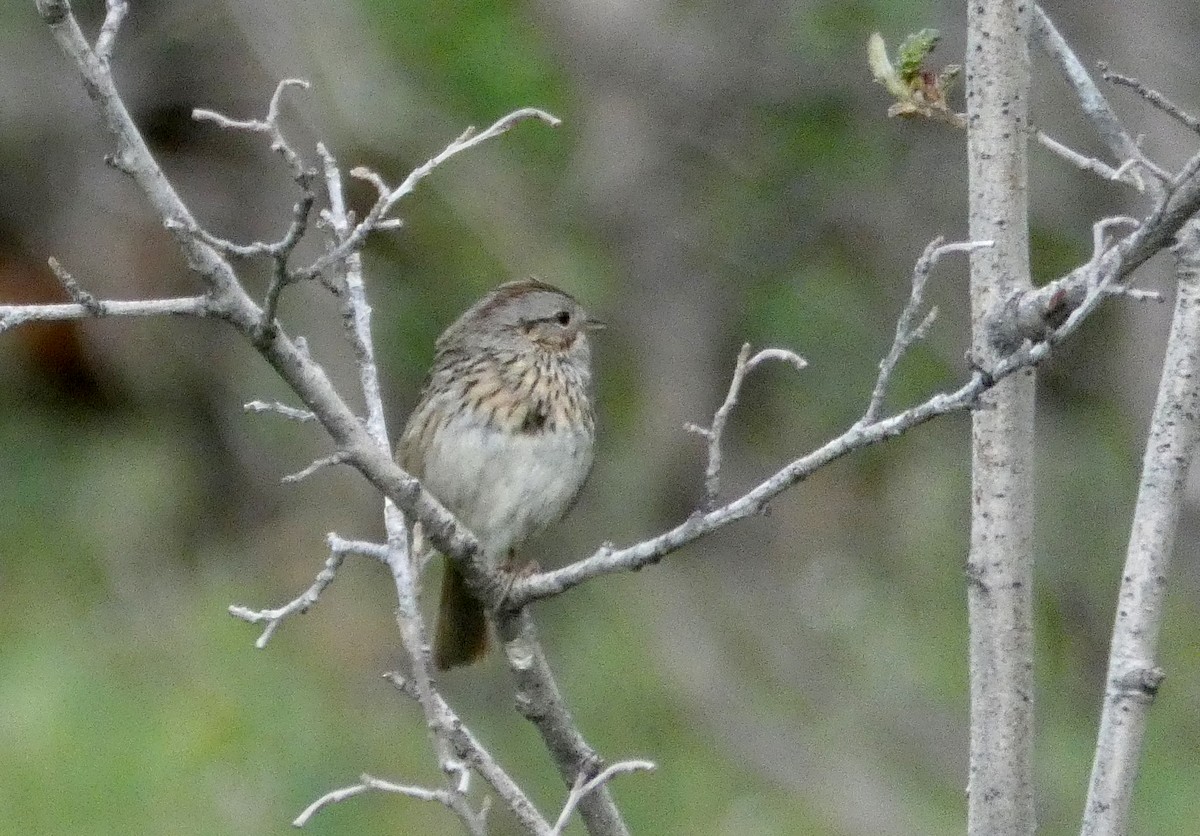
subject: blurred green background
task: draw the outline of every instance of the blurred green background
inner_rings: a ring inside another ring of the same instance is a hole
[[[567,288],[611,326],[596,349],[601,417],[597,467],[577,509],[530,550],[544,566],[583,556],[604,540],[630,544],[686,517],[702,496],[703,448],[681,425],[712,416],[742,341],[794,348],[811,362],[803,374],[772,367],[752,376],[729,430],[724,485],[731,495],[842,430],[861,413],[920,250],[934,235],[966,236],[964,138],[942,126],[886,119],[887,98],[866,71],[865,40],[877,29],[892,43],[926,25],[946,33],[935,62],[961,60],[964,4],[873,0],[487,3],[134,0],[115,66],[129,105],[183,195],[209,229],[242,240],[279,236],[296,195],[261,138],[235,135],[187,118],[197,105],[244,117],[262,113],[277,78],[309,78],[312,92],[288,94],[287,130],[310,159],[319,138],[349,167],[368,163],[393,183],[463,130],[523,105],[544,106],[565,120],[557,131],[531,123],[437,171],[399,211],[406,229],[373,239],[366,257],[393,432],[413,405],[437,333],[478,295],[506,278],[534,273]],[[227,605],[277,606],[306,587],[324,559],[323,536],[379,537],[379,501],[352,473],[328,471],[293,487],[278,480],[328,450],[318,430],[240,411],[245,400],[287,397],[252,351],[215,323],[125,321],[19,330],[0,339],[0,828],[15,834],[279,834],[313,798],[366,772],[407,783],[437,780],[418,711],[379,677],[400,663],[390,583],[380,566],[352,560],[311,613],[284,624],[265,651],[252,647],[258,631],[226,615]],[[773,504],[770,516],[740,523],[638,574],[604,579],[537,607],[544,641],[583,731],[606,758],[651,757],[658,772],[619,779],[613,788],[634,832],[646,834],[949,834],[963,832],[967,726],[964,565],[968,520],[967,417],[957,415],[829,467]],[[1115,594],[1170,306],[1112,305],[1043,369],[1039,394],[1037,640],[1038,805],[1043,834],[1076,833],[1088,776]],[[53,254],[98,296],[135,299],[195,291],[196,285],[132,184],[102,162],[109,148],[80,84],[27,0],[0,4],[0,302],[60,299],[44,260]],[[1169,676],[1153,709],[1133,833],[1195,834],[1200,783],[1200,485],[1192,484],[1178,542],[1160,659]],[[1199,8],[1194,2],[1046,2],[1087,63],[1103,58],[1197,110]],[[1045,280],[1088,257],[1091,221],[1105,213],[1143,211],[1124,189],[1088,177],[1033,149],[1034,275]],[[548,813],[565,794],[530,727],[516,713],[500,660],[442,677],[446,696]],[[951,259],[937,270],[930,293],[943,312],[934,333],[904,363],[892,399],[898,407],[962,380],[967,332],[966,264]],[[315,834],[457,833],[443,808],[394,796],[366,796],[331,808],[308,825]],[[288,293],[281,314],[349,394],[355,381],[332,303],[314,287]],[[1059,139],[1103,155],[1051,64],[1037,55],[1033,121]],[[1195,141],[1118,90],[1111,97],[1157,160],[1177,166]],[[1169,290],[1170,261],[1159,257],[1139,273],[1142,284]],[[95,0],[75,4],[90,33],[103,12]],[[264,265],[249,264],[245,280],[261,293]]]

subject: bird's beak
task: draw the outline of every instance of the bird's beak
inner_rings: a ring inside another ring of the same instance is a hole
[[[604,330],[607,328],[607,324],[600,320],[588,318],[584,326],[586,331],[595,331]]]

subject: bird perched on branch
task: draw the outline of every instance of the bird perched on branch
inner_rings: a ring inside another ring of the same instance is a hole
[[[436,355],[418,403],[398,444],[398,461],[475,534],[488,565],[514,567],[514,550],[568,511],[589,474],[593,459],[594,417],[588,332],[602,327],[569,294],[536,279],[505,283],[478,301],[441,334],[436,343]],[[446,559],[434,647],[434,663],[441,670],[478,661],[488,650],[488,626],[483,606],[471,592],[457,564]]]

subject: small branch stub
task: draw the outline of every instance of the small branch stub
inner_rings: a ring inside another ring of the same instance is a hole
[[[774,348],[765,349],[752,356],[750,343],[745,343],[739,353],[730,385],[725,400],[715,413],[710,428],[705,428],[689,423],[684,428],[707,439],[708,457],[705,480],[705,509],[710,510],[716,505],[720,486],[720,472],[722,464],[722,439],[727,421],[738,400],[743,383],[748,373],[765,361],[774,360],[785,362],[800,372],[807,366],[807,361],[797,354],[789,350]]]

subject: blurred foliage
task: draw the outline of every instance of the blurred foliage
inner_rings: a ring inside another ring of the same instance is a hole
[[[345,165],[370,164],[394,181],[463,129],[524,105],[543,106],[566,120],[558,132],[528,125],[438,172],[402,208],[404,231],[372,241],[366,256],[393,429],[415,399],[438,332],[466,305],[512,272],[539,272],[569,288],[611,325],[596,351],[602,418],[597,469],[577,511],[532,550],[546,564],[659,530],[691,511],[699,491],[701,446],[679,426],[712,413],[742,341],[792,346],[811,362],[803,374],[772,367],[753,374],[730,426],[724,483],[729,494],[825,440],[861,414],[918,254],[932,236],[964,234],[963,135],[941,125],[885,120],[862,55],[871,31],[896,37],[934,22],[946,36],[941,55],[961,53],[961,8],[917,2],[674,3],[663,6],[489,2],[274,3],[255,4],[136,3],[118,49],[118,68],[140,120],[202,218],[237,237],[278,234],[294,196],[266,148],[188,122],[194,105],[258,113],[277,75],[307,74],[315,91],[293,109],[298,131],[329,139]],[[327,451],[313,428],[240,415],[242,401],[287,396],[252,354],[212,323],[95,323],[41,341],[8,334],[0,343],[0,592],[0,833],[279,833],[313,798],[366,772],[408,783],[437,780],[419,712],[378,677],[398,664],[389,586],[378,567],[351,561],[317,608],[283,626],[264,652],[252,649],[256,631],[226,616],[227,605],[275,606],[305,587],[321,563],[324,532],[378,536],[377,499],[350,473],[330,472],[287,490],[276,479]],[[963,565],[968,531],[968,420],[957,415],[830,467],[775,502],[770,515],[722,532],[643,573],[599,581],[538,607],[544,641],[584,733],[605,757],[649,757],[660,770],[617,780],[613,789],[635,832],[658,834],[962,833],[967,706]],[[1112,308],[1042,369],[1040,391],[1037,756],[1041,833],[1074,833],[1084,798],[1116,589],[1164,315]],[[134,298],[190,288],[168,241],[127,183],[102,165],[94,116],[29,5],[0,10],[0,171],[0,298],[60,298],[33,279],[52,253],[99,293]],[[1200,576],[1182,560],[1161,642],[1168,679],[1154,707],[1137,799],[1135,834],[1192,833],[1200,751]],[[512,711],[506,675],[494,656],[478,669],[445,675],[445,693],[544,810],[555,810],[564,793],[531,728]],[[1050,279],[1088,257],[1091,218],[1123,195],[1035,156],[1034,276]],[[942,313],[933,335],[899,367],[890,402],[902,407],[960,379],[967,324],[964,262],[938,267],[930,290]],[[365,796],[323,811],[307,828],[314,833],[457,833],[443,808],[396,797]],[[352,392],[334,305],[314,289],[298,288],[284,300],[284,318]],[[1126,40],[1114,36],[1085,51],[1121,60]],[[1039,121],[1072,109],[1068,101],[1034,110]],[[102,4],[76,3],[94,26]],[[365,206],[371,189],[355,183],[350,195]],[[496,812],[497,833],[515,829]]]

